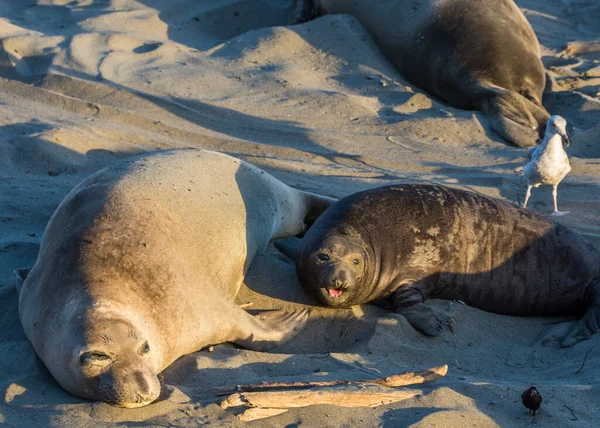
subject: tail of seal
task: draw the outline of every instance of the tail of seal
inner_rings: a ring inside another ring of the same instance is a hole
[[[337,201],[336,199],[287,187],[286,194],[282,199],[282,203],[280,207],[280,220],[277,224],[270,240],[279,239],[291,236],[303,235],[306,230],[310,227],[323,212]]]
[[[600,277],[595,277],[586,290],[585,299],[589,306],[583,316],[563,341],[561,345],[563,347],[569,347],[574,345],[581,341],[589,339],[591,335],[600,331]]]
[[[332,205],[337,202],[337,199],[308,192],[302,192],[305,200],[306,212],[304,218],[304,222],[307,227],[310,227],[324,211]]]

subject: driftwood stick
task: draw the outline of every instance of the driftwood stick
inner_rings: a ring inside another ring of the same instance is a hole
[[[229,395],[238,392],[250,392],[283,389],[298,389],[320,387],[333,386],[345,384],[376,384],[388,387],[396,387],[417,384],[434,381],[446,375],[448,369],[448,365],[441,366],[418,372],[411,372],[389,376],[389,377],[367,380],[342,380],[303,382],[265,382],[257,384],[243,384],[230,387],[221,387],[213,388],[212,391],[216,396]]]
[[[325,390],[317,391],[313,390],[295,391],[277,391],[251,392],[231,395],[221,402],[220,407],[225,409],[242,405],[261,408],[289,409],[321,404],[326,404],[344,407],[374,407],[404,400],[411,398],[422,393],[423,391],[404,389],[402,390],[392,390],[388,392],[347,391]]]
[[[447,365],[437,367],[418,372],[406,372],[408,373],[394,375],[380,379],[376,379],[369,382],[389,387],[396,387],[431,382],[443,377],[447,374],[448,369]]]
[[[600,40],[594,40],[592,41],[574,41],[568,42],[565,49],[566,53],[570,55],[574,55],[591,52],[596,52],[600,51]]]
[[[251,421],[265,418],[278,415],[284,413],[288,411],[288,409],[268,408],[249,408],[243,413],[237,416],[241,421]]]

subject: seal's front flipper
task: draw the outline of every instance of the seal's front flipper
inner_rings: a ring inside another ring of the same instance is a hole
[[[489,89],[481,97],[479,108],[485,113],[488,118],[491,128],[507,141],[519,147],[530,147],[535,146],[545,126],[547,120],[550,116],[544,108],[539,106],[530,100],[519,94],[514,92],[503,90],[499,88]]]
[[[298,238],[293,237],[280,240],[274,241],[274,246],[284,255],[295,262],[297,261],[301,248],[302,240]]]
[[[274,347],[284,343],[292,338],[303,328],[307,321],[309,312],[306,310],[291,312],[280,310],[262,312],[255,316],[246,313],[247,317],[239,324],[240,334],[238,339],[234,340],[235,343],[245,348],[257,351],[266,351]]]
[[[391,296],[392,306],[395,312],[405,317],[411,326],[423,334],[430,336],[438,336],[447,326],[453,333],[454,320],[451,315],[442,312],[430,306],[423,304],[424,300],[423,296],[414,283],[409,285],[405,284],[400,286]]]
[[[17,269],[14,271],[15,279],[15,285],[17,292],[17,296],[19,296],[21,291],[22,286],[29,273],[31,270],[31,268],[23,268],[21,269]]]
[[[438,336],[446,327],[451,331],[453,331],[454,321],[453,317],[430,306],[423,304],[418,304],[400,310],[396,310],[397,313],[405,317],[411,326],[423,334],[430,336]]]

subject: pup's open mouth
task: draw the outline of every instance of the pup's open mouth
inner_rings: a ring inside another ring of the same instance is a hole
[[[330,296],[334,298],[338,298],[343,294],[344,290],[342,289],[327,289],[328,292]]]

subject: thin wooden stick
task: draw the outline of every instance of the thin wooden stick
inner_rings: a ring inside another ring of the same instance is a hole
[[[402,389],[404,390],[391,390],[387,392],[367,392],[362,390],[350,391],[323,390],[319,391],[312,390],[298,391],[276,391],[252,392],[230,395],[220,403],[220,407],[224,409],[243,405],[252,407],[284,409],[304,407],[312,405],[325,404],[347,407],[374,407],[404,400],[414,397],[423,392],[418,390]]]
[[[250,392],[283,389],[296,389],[333,386],[345,384],[376,384],[388,387],[396,387],[417,384],[434,381],[446,375],[448,369],[448,365],[444,365],[419,372],[411,372],[389,376],[389,377],[367,380],[341,380],[323,381],[279,382],[265,382],[257,384],[244,384],[233,386],[212,388],[212,392],[218,396],[233,394],[237,392]]]
[[[284,413],[288,411],[288,409],[268,408],[249,408],[242,414],[238,415],[238,419],[246,422],[278,415]]]
[[[582,54],[580,53],[596,52],[600,51],[600,40],[594,40],[592,41],[572,41],[567,44],[565,50],[567,54],[573,55]]]

